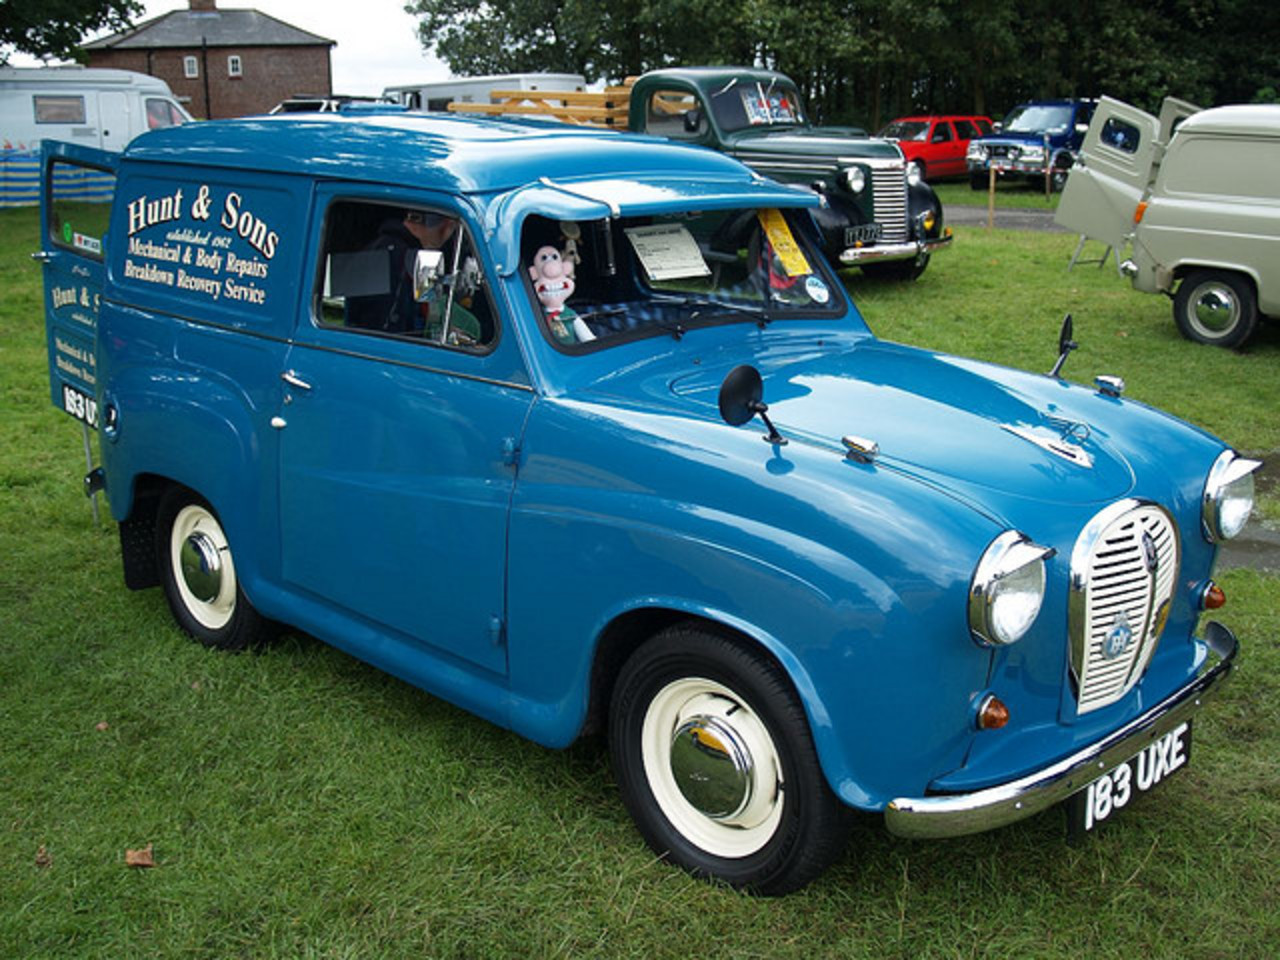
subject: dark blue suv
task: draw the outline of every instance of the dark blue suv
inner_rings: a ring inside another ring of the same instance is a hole
[[[1067,175],[1081,146],[1097,102],[1089,98],[1035,101],[1019,105],[1008,114],[997,133],[970,142],[966,157],[971,187],[976,190],[986,189],[989,179],[989,168],[994,167],[998,176],[1024,177],[1039,185],[1048,173],[1052,190],[1060,191],[1065,185]]]

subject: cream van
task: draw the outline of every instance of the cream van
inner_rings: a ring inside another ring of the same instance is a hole
[[[1159,119],[1126,104],[1104,97],[1089,128],[1081,156],[1071,173],[1056,219],[1059,224],[1119,248],[1128,243],[1132,249],[1120,268],[1140,291],[1165,293],[1174,299],[1174,319],[1183,335],[1198,342],[1229,347],[1242,346],[1254,332],[1260,319],[1280,315],[1280,105],[1232,105],[1197,111],[1191,105],[1168,100]]]

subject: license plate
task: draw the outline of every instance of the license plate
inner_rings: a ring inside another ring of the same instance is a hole
[[[850,246],[856,243],[873,243],[879,240],[882,227],[877,223],[869,224],[849,227],[845,228],[845,245]]]
[[[1069,837],[1078,838],[1091,831],[1130,803],[1137,796],[1150,790],[1187,764],[1191,747],[1191,726],[1188,720],[1151,743],[1129,759],[1094,780],[1067,800],[1068,826]]]

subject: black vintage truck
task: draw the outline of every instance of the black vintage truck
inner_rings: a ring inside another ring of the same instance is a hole
[[[896,143],[870,138],[854,127],[816,127],[809,122],[797,85],[776,71],[738,67],[692,67],[655,70],[641,75],[630,88],[612,88],[604,93],[493,91],[490,104],[450,103],[450,111],[510,115],[542,114],[579,122],[602,123],[703,146],[729,154],[764,175],[783,182],[806,186],[821,194],[826,201],[814,214],[826,255],[836,266],[857,266],[870,275],[912,280],[924,272],[932,253],[952,242],[936,195],[907,161]]]

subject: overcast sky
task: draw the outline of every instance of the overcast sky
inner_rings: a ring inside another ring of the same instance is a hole
[[[332,52],[334,93],[376,96],[387,86],[444,79],[451,75],[447,66],[424,52],[416,36],[416,19],[403,11],[405,0],[362,0],[339,3],[318,3],[313,0],[219,0],[218,5],[226,9],[255,9],[304,30],[337,42]],[[187,0],[148,0],[142,22],[170,11],[188,8]],[[30,57],[14,56],[10,65],[23,66],[36,64]]]

